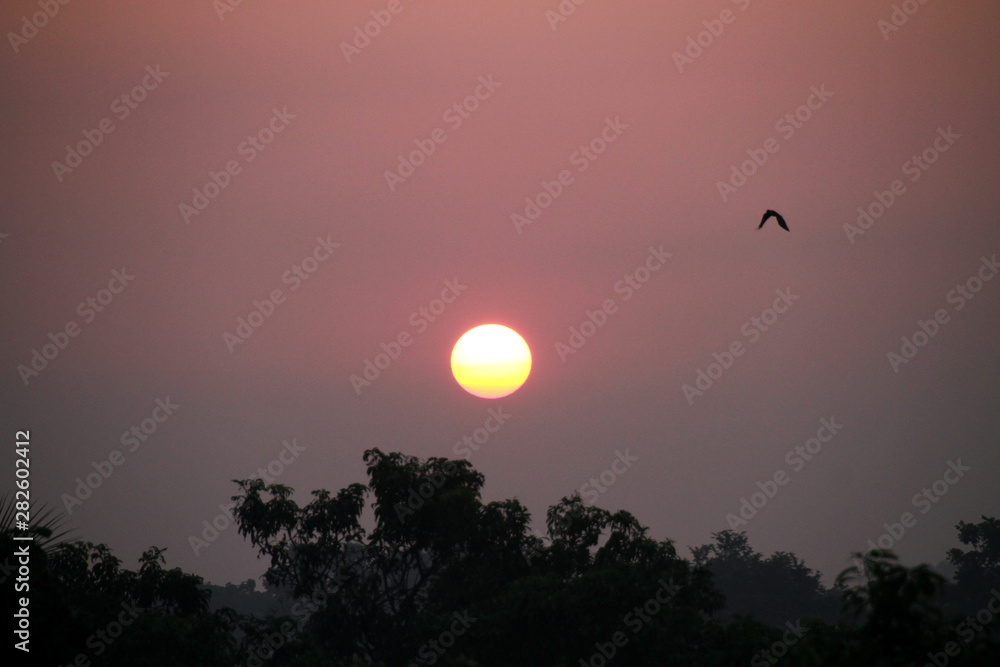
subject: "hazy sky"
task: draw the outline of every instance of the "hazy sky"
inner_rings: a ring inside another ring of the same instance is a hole
[[[80,537],[110,544],[129,567],[149,545],[166,546],[168,562],[221,583],[263,573],[252,547],[231,526],[196,554],[191,542],[237,489],[231,481],[270,467],[305,502],[310,490],[366,481],[361,453],[368,448],[447,458],[497,410],[509,416],[470,459],[486,475],[485,501],[518,497],[540,522],[548,506],[577,490],[606,509],[627,509],[681,550],[708,542],[762,485],[773,495],[742,528],[758,551],[791,550],[829,579],[906,512],[914,519],[893,546],[907,562],[938,562],[956,541],[954,523],[998,512],[1000,270],[998,90],[1000,4],[907,1],[894,17],[893,2],[585,2],[564,18],[556,0],[451,2],[305,2],[69,3],[47,18],[32,0],[4,2],[2,214],[2,432],[31,429],[32,497],[61,509],[96,467],[110,473],[69,515]],[[466,329],[491,321],[519,330],[534,352],[533,372],[519,392],[495,402],[468,395],[450,377],[450,348]],[[404,331],[414,340],[358,395],[350,380]],[[556,351],[609,298],[616,309],[573,355]],[[239,344],[229,338],[258,302],[270,315]],[[600,491],[591,483],[627,451],[634,461]],[[767,207],[781,211],[792,230],[756,225]],[[443,311],[433,302],[448,288],[458,295]],[[718,378],[695,395],[700,371]],[[860,206],[878,216],[856,228]]]

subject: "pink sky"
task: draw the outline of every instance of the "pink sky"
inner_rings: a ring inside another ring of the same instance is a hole
[[[626,447],[639,460],[596,500],[602,507],[630,509],[658,537],[673,537],[680,548],[705,543],[764,481],[784,469],[791,479],[745,528],[758,551],[791,550],[830,579],[903,512],[918,512],[918,522],[896,546],[905,560],[938,562],[955,542],[954,523],[996,511],[999,281],[988,282],[959,311],[947,295],[1000,249],[997,216],[998,5],[987,3],[927,3],[887,36],[878,26],[894,12],[892,2],[586,2],[553,29],[546,15],[558,2],[407,3],[349,63],[341,46],[390,2],[245,2],[222,16],[206,0],[192,3],[69,3],[27,40],[4,45],[4,201],[0,248],[5,325],[4,427],[33,430],[33,489],[55,506],[166,396],[181,406],[69,518],[85,539],[108,542],[129,565],[149,545],[167,546],[169,562],[219,582],[256,576],[265,568],[233,528],[196,557],[188,541],[236,490],[232,482],[279,458],[286,439],[306,446],[276,479],[305,493],[364,480],[361,453],[372,445],[422,456],[454,456],[452,446],[500,407],[512,416],[471,459],[487,477],[486,500],[518,497],[537,516],[605,470]],[[450,378],[450,348],[465,330],[490,321],[516,328],[534,351],[533,375],[517,394],[492,402],[467,395]],[[415,342],[359,397],[349,379],[404,330]],[[886,355],[942,307],[950,318],[913,360],[894,371]],[[277,288],[286,301],[232,354],[222,336]],[[681,389],[737,340],[746,350],[704,395],[689,403]],[[609,297],[620,307],[565,364],[555,348]],[[80,334],[26,385],[17,369],[71,320]],[[911,500],[959,458],[973,469],[924,515]],[[535,222],[518,231],[511,218],[565,169],[573,180]],[[799,471],[784,458],[832,415],[845,427]],[[898,178],[905,190],[868,230],[850,240],[843,228]],[[390,191],[384,174],[440,128],[445,138],[403,184]],[[77,167],[57,178],[52,165],[107,117],[115,126]],[[187,225],[179,208],[232,160],[238,165],[225,188]],[[124,267],[136,277],[92,322],[76,309]],[[661,246],[672,258],[627,300],[614,286]],[[717,183],[773,137],[767,161],[723,202]],[[742,327],[774,303],[779,288],[800,298],[752,342]],[[339,245],[298,288],[282,276],[315,251],[318,237]],[[467,288],[421,331],[410,317],[438,297],[449,279]],[[949,129],[957,136],[917,180],[903,166]],[[2,32],[20,32],[38,4],[16,0],[0,11]],[[124,117],[120,99],[148,76],[147,66],[166,73]],[[708,27],[722,32],[679,72],[676,55]],[[581,162],[579,150],[601,135],[609,120],[619,128],[603,154]],[[284,111],[273,141],[258,151],[242,143],[270,123],[275,110]],[[756,224],[767,207],[783,212],[792,233]],[[814,107],[791,133],[781,119],[811,100]],[[478,89],[482,98],[466,117],[446,113]]]

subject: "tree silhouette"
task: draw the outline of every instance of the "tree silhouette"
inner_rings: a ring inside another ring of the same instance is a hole
[[[509,664],[560,664],[591,655],[595,644],[621,630],[629,609],[648,603],[658,589],[670,590],[671,605],[655,602],[662,612],[639,625],[652,630],[620,652],[643,664],[640,654],[659,655],[653,646],[677,657],[695,649],[712,626],[706,619],[722,607],[722,596],[711,586],[708,573],[677,557],[671,542],[653,540],[631,514],[585,506],[578,495],[565,498],[547,512],[545,540],[530,533],[530,513],[514,499],[483,504],[479,493],[485,479],[466,462],[434,458],[425,460],[375,449],[365,452],[369,485],[353,484],[335,494],[322,490],[312,492],[313,500],[301,508],[292,500],[290,488],[257,480],[236,480],[242,493],[236,496],[234,512],[239,528],[271,563],[265,576],[268,583],[290,587],[298,598],[321,595],[325,603],[309,620],[306,631],[328,656],[344,662],[364,658],[391,665],[407,663],[425,642],[441,633],[456,612],[467,612],[477,623],[466,630],[463,647],[441,660],[465,661],[470,656],[484,662],[503,654]],[[369,533],[360,525],[365,499],[371,497],[375,524]]]
[[[325,490],[313,491],[313,500],[301,508],[292,500],[290,487],[274,484],[267,486],[260,480],[236,480],[243,493],[235,497],[234,513],[240,531],[272,562],[264,577],[271,584],[289,587],[297,598],[323,597],[324,608],[310,618],[311,626],[330,654],[343,659],[360,658],[382,660],[392,664],[412,657],[412,652],[429,637],[441,632],[440,625],[463,603],[502,581],[504,572],[513,577],[527,567],[523,554],[530,543],[526,529],[529,514],[515,501],[482,505],[479,494],[484,478],[467,462],[433,458],[422,461],[410,456],[373,449],[364,453],[370,485],[353,484],[334,495]],[[372,494],[375,524],[370,533],[360,524],[365,501]],[[435,582],[447,571],[464,582],[461,587],[443,586]],[[491,573],[487,578],[478,574],[486,568]]]
[[[484,477],[465,461],[415,457],[373,449],[365,452],[368,484],[351,484],[335,493],[317,489],[301,507],[288,486],[239,479],[234,512],[240,531],[267,561],[267,594],[255,593],[254,582],[208,588],[199,576],[166,567],[165,548],[151,547],[140,556],[138,570],[127,570],[106,545],[77,541],[31,545],[32,628],[45,641],[32,645],[33,664],[150,667],[168,664],[183,667],[406,667],[411,665],[447,667],[626,665],[630,667],[763,665],[896,667],[931,664],[953,667],[994,667],[1000,660],[1000,618],[987,606],[997,573],[997,519],[958,524],[960,541],[971,548],[949,551],[959,579],[952,591],[967,591],[972,608],[967,615],[946,615],[938,605],[947,582],[927,566],[903,567],[890,551],[855,554],[857,564],[841,573],[832,592],[823,589],[818,574],[789,552],[765,556],[752,550],[746,533],[715,532],[712,544],[692,548],[692,562],[679,557],[671,540],[653,538],[631,513],[586,505],[578,493],[563,498],[545,512],[545,534],[532,533],[530,512],[515,499],[483,503]],[[255,600],[258,611],[279,600],[284,613],[241,614],[209,603],[209,589],[226,592],[230,600]],[[822,616],[832,594],[842,598],[845,614],[834,621]],[[13,554],[15,530],[8,524],[0,539]],[[33,529],[41,538],[57,536],[49,521]]]
[[[948,559],[957,569],[955,574],[956,584],[955,596],[961,609],[967,613],[973,613],[984,605],[992,591],[1000,591],[1000,519],[984,516],[979,523],[967,523],[961,520],[956,526],[960,543],[973,547],[967,551],[955,547],[948,551]]]
[[[725,594],[727,610],[735,614],[750,614],[762,621],[779,626],[790,620],[802,618],[821,618],[830,622],[836,618],[836,597],[822,587],[819,572],[806,567],[802,561],[789,552],[777,552],[766,558],[750,546],[746,533],[726,530],[711,534],[716,543],[691,548],[694,562],[712,571],[714,584]]]
[[[899,564],[896,555],[890,551],[877,549],[868,552],[852,554],[859,564],[847,568],[838,575],[835,586],[843,592],[844,607],[860,624],[859,629],[860,649],[863,654],[871,656],[875,664],[888,666],[917,664],[928,652],[940,648],[946,641],[944,615],[938,605],[945,585],[945,579],[925,565],[908,568]]]
[[[162,665],[168,655],[170,665],[197,667],[231,667],[235,658],[231,615],[209,612],[201,578],[177,569],[164,569],[163,549],[152,547],[141,556],[139,571],[125,570],[107,546],[71,541],[47,554],[41,550],[31,558],[32,620],[36,638],[31,647],[32,664],[62,665],[77,664],[140,667]],[[88,662],[77,663],[80,655]]]

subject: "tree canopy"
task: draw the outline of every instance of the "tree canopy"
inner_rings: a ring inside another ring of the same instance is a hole
[[[947,552],[956,572],[953,583],[926,565],[903,566],[891,551],[859,553],[828,590],[819,575],[791,552],[757,553],[744,532],[720,531],[684,559],[670,539],[656,539],[629,511],[600,509],[573,493],[547,509],[538,533],[528,509],[515,499],[483,502],[484,477],[465,460],[427,459],[372,449],[364,453],[368,479],[336,491],[316,490],[300,505],[292,488],[258,479],[236,480],[233,512],[239,531],[267,565],[262,580],[269,593],[256,593],[254,580],[215,589],[228,601],[252,600],[242,610],[210,604],[210,589],[199,576],[166,567],[166,549],[149,547],[134,570],[125,569],[107,546],[74,540],[53,540],[52,519],[31,529],[41,538],[32,544],[32,624],[47,638],[31,647],[38,664],[319,667],[440,665],[444,667],[622,665],[650,667],[672,664],[727,667],[737,664],[904,666],[940,662],[959,667],[996,666],[1000,651],[1000,521],[990,517],[956,526],[961,545]],[[0,542],[13,554],[15,530],[8,520]],[[262,614],[263,600],[284,600],[283,608]]]

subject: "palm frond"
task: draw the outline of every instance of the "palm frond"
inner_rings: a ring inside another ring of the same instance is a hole
[[[30,502],[28,513],[30,519],[27,532],[34,536],[36,545],[48,552],[60,548],[64,543],[76,541],[77,538],[69,537],[74,529],[66,526],[67,520],[65,513],[46,505]],[[15,497],[7,493],[0,493],[0,532],[6,538],[25,531],[16,528],[16,517],[17,511]]]

